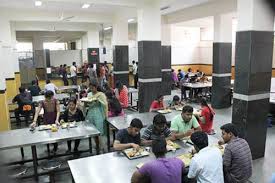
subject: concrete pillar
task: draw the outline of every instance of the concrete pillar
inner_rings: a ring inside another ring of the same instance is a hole
[[[84,34],[81,38],[81,42],[82,56],[83,61],[88,61],[88,56],[87,51],[88,45],[87,40],[88,42],[87,38],[87,34]]]
[[[99,54],[100,56],[99,50],[100,46],[99,37],[99,30],[98,30],[96,25],[92,25],[87,33],[87,52],[88,62],[91,63],[95,64],[100,63],[100,59]]]
[[[16,86],[16,90],[18,91],[18,90],[21,85],[21,77],[19,68],[19,64],[18,55],[16,47],[17,42],[16,39],[16,32],[15,28],[14,23],[11,23],[11,40],[12,50],[12,54],[14,62],[14,70]]]
[[[116,15],[113,21],[113,33],[112,38],[113,52],[114,78],[114,83],[119,80],[124,84],[129,87],[129,63],[128,42],[128,18],[122,15]]]
[[[171,74],[171,25],[166,22],[168,21],[164,18],[162,18],[161,31],[161,65],[162,81],[161,90],[163,95],[170,95],[171,93],[171,87],[172,83]]]
[[[2,68],[5,75],[6,83],[7,94],[7,98],[10,100],[17,94],[15,78],[14,69],[15,71],[14,66],[13,51],[11,41],[11,30],[10,21],[6,19],[4,18],[6,17],[1,17],[0,20],[0,28],[1,26],[0,34],[0,38],[2,49],[2,57],[1,62],[3,62],[5,63],[3,68]]]
[[[253,159],[259,158],[264,156],[265,150],[267,126],[266,122],[269,108],[270,87],[272,72],[272,62],[274,39],[274,16],[267,6],[264,0],[238,0],[238,27],[236,37],[236,48],[235,79],[233,101],[232,122],[238,126],[240,130],[240,137],[245,138],[248,142],[252,152]]]
[[[0,16],[0,28],[1,26],[0,35],[0,109],[1,107],[0,114],[0,131],[5,131],[10,129],[10,122],[8,104],[8,100],[11,100],[16,94],[16,89],[14,72],[12,56],[11,39],[10,25],[9,21]]]
[[[214,16],[214,31],[213,54],[213,64],[212,95],[211,101],[212,107],[217,109],[224,108],[231,106],[231,71],[232,49],[232,14],[221,14]]]
[[[161,83],[162,79],[161,68],[161,21],[160,6],[159,1],[155,0],[150,1],[141,1],[138,7],[138,49],[139,67],[138,71],[139,79],[139,94],[138,92],[139,100],[139,108],[140,112],[145,112],[149,111],[150,105],[155,98],[162,93],[161,90]]]

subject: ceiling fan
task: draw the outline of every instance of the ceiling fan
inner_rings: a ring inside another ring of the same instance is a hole
[[[71,19],[75,17],[76,16],[70,16],[64,17],[64,13],[62,12],[60,17],[59,18],[60,21],[70,21]]]

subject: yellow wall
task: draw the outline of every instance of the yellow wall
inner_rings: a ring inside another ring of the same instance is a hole
[[[18,90],[16,90],[16,82],[14,78],[11,80],[6,80],[6,89],[8,101],[9,100],[13,99],[17,94],[18,92]]]
[[[16,88],[17,92],[18,90],[21,85],[21,76],[19,72],[16,72],[15,75]]]
[[[198,69],[203,72],[207,75],[212,75],[212,64],[189,64],[185,65],[172,65],[172,67],[177,73],[178,69],[184,70],[182,71],[187,72],[188,68],[191,68],[194,73],[197,69]],[[231,71],[232,75],[232,79],[234,79],[235,73],[235,66],[232,66]],[[272,75],[274,78],[275,74],[275,68],[273,72],[272,70]]]
[[[53,82],[57,87],[64,86],[63,80],[61,78],[59,79],[60,78],[56,78],[54,79],[50,79],[52,84]],[[39,80],[39,85],[41,89],[44,89],[46,82],[46,80]],[[83,79],[79,78],[78,78],[77,82],[79,86],[82,82],[80,81]],[[72,85],[72,83],[71,79],[68,79],[69,83],[69,85]]]
[[[5,131],[10,130],[10,122],[8,106],[7,101],[7,92],[3,93],[0,93],[0,108],[1,106],[0,115],[0,131]]]

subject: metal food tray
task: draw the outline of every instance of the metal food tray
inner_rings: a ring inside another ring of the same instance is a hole
[[[128,153],[134,150],[132,149],[134,148],[130,148],[122,151],[128,159],[132,160],[133,159],[141,158],[147,156],[151,155],[150,154],[149,152],[144,149],[142,149],[142,152],[138,155],[132,157],[128,156]]]

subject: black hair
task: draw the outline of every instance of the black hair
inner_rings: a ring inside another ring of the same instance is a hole
[[[208,105],[206,100],[204,97],[200,99],[202,100],[200,101],[201,105],[207,107],[209,109],[210,115],[210,120],[212,121],[214,117],[213,111],[211,109]]]
[[[162,114],[158,114],[154,116],[153,120],[153,124],[167,124],[167,122],[166,117]]]
[[[165,155],[167,151],[166,147],[167,145],[165,138],[159,138],[152,141],[152,151],[157,158],[160,157],[165,156]]]
[[[37,83],[37,81],[36,80],[32,80],[32,85],[38,84]]]
[[[142,129],[143,127],[142,121],[140,119],[136,118],[132,119],[132,120],[130,124],[130,127],[135,128]]]
[[[66,67],[68,65],[64,64],[63,67]]]
[[[114,93],[113,95],[112,91],[106,91],[105,94],[108,100],[109,99],[110,99],[114,97]]]
[[[173,98],[173,101],[180,101],[180,97],[177,95],[176,94]]]
[[[193,70],[190,68],[188,68],[188,72],[191,72]]]
[[[50,79],[47,79],[46,81],[46,85],[47,84],[51,83]]]
[[[193,113],[193,107],[192,107],[188,105],[184,106],[182,109],[182,113],[187,113],[185,112],[189,113]]]
[[[68,104],[71,102],[73,102],[76,106],[77,100],[77,99],[73,97],[69,99]]]
[[[174,69],[172,69],[171,72],[174,72]]]
[[[53,95],[54,97],[54,95],[53,91],[49,90],[48,89],[45,93],[45,98],[51,98]]]
[[[181,72],[181,69],[178,69],[178,72]]]
[[[62,63],[60,66],[61,67],[63,67]]]
[[[237,137],[238,135],[238,131],[237,127],[233,124],[232,123],[228,123],[220,127],[220,129],[225,131],[226,133],[230,133],[230,132],[235,136]]]
[[[123,88],[123,85],[121,81],[119,79],[116,83],[116,88],[118,89],[119,93],[120,93]]]
[[[193,133],[192,132],[191,139],[191,140],[198,149],[199,147],[199,151],[200,150],[208,146],[208,138],[207,134],[201,131],[197,131]]]
[[[76,63],[77,62],[73,62],[72,65],[75,65]]]
[[[156,99],[157,100],[158,100],[162,97],[164,96],[162,95],[158,95]]]
[[[134,65],[135,61],[135,60],[133,60],[132,62]]]
[[[21,86],[20,88],[19,86],[19,91],[20,93],[24,93],[25,92],[25,88]]]
[[[118,116],[122,111],[123,110],[121,105],[119,101],[114,95],[112,92],[113,91],[108,90],[110,91],[106,91],[105,94],[108,100],[109,108],[110,111],[116,116]]]

